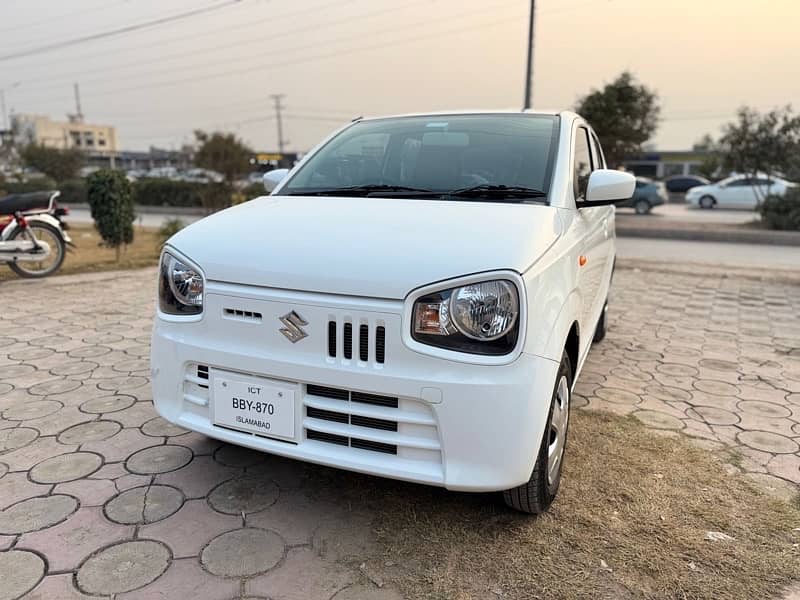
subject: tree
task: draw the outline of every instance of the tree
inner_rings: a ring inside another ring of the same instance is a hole
[[[719,149],[723,167],[753,177],[760,175],[768,177],[778,173],[785,175],[800,172],[800,115],[796,115],[790,106],[762,113],[745,106],[737,111],[737,120],[724,126],[722,135],[719,141]],[[764,200],[761,196],[765,190],[760,186],[753,186],[759,203]]]
[[[74,178],[80,168],[85,162],[85,155],[79,149],[58,149],[30,143],[21,150],[21,157],[25,165],[37,170],[53,179],[58,183]]]
[[[657,94],[638,82],[630,72],[625,71],[612,82],[604,86],[602,90],[595,89],[578,101],[575,110],[591,124],[601,141],[607,162],[614,169],[627,157],[641,150],[642,144],[652,137],[657,128],[660,109]]]
[[[697,173],[709,179],[714,179],[718,174],[721,168],[721,161],[717,144],[711,135],[707,133],[699,140],[692,145],[692,151],[705,152],[706,154],[702,161],[696,168]]]
[[[132,244],[134,236],[133,225],[135,217],[133,198],[130,183],[124,174],[118,171],[107,169],[101,169],[90,175],[87,181],[87,198],[95,225],[105,245],[115,248],[117,261],[119,263],[122,245]]]
[[[250,159],[254,152],[242,142],[233,134],[227,134],[216,132],[210,134],[197,130],[195,136],[199,144],[194,156],[195,165],[221,173],[229,184],[233,182],[237,176],[247,173],[250,169]]]

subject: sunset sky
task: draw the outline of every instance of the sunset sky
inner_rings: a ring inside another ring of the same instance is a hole
[[[529,0],[242,0],[234,5],[172,23],[24,57],[8,58],[23,51],[225,2],[220,0],[72,0],[68,3],[39,0],[0,0],[0,82],[9,110],[61,117],[74,110],[72,82],[79,81],[86,120],[116,125],[122,148],[175,147],[192,140],[193,128],[233,130],[258,150],[276,149],[276,129],[269,94],[286,93],[285,130],[290,149],[306,150],[337,126],[355,116],[465,108],[517,108],[522,103]],[[538,0],[535,45],[534,106],[540,108],[571,108],[578,97],[628,69],[660,94],[663,120],[652,144],[661,149],[685,149],[706,133],[716,133],[743,103],[764,110],[789,103],[800,106],[800,3],[795,0],[672,0],[664,3],[635,0]]]

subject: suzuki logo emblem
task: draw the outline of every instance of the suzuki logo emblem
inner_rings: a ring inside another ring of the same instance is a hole
[[[295,343],[308,336],[308,335],[301,327],[309,324],[300,316],[294,310],[279,318],[284,327],[279,330],[287,339],[293,343]]]

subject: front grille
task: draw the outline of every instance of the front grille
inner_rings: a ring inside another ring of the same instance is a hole
[[[375,327],[372,336],[369,324],[359,324],[358,329],[357,355],[360,362],[370,362],[370,346],[374,343],[375,363],[384,364],[386,353],[386,331],[383,325]],[[352,360],[354,353],[354,325],[350,322],[344,322],[342,328],[342,354],[345,359]],[[336,320],[329,320],[328,325],[328,356],[335,359],[338,353],[337,342],[337,335],[338,329]]]
[[[350,391],[346,390],[308,384],[307,387],[307,394],[328,398],[343,400],[349,400]]]
[[[349,438],[343,436],[310,430],[307,433],[307,438],[311,439],[344,446],[349,446]]]

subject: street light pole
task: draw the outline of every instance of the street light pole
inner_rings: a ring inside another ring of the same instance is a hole
[[[531,0],[529,20],[528,40],[527,61],[525,75],[525,89],[524,108],[529,110],[532,106],[532,92],[533,70],[534,31],[535,17],[535,0]]]

